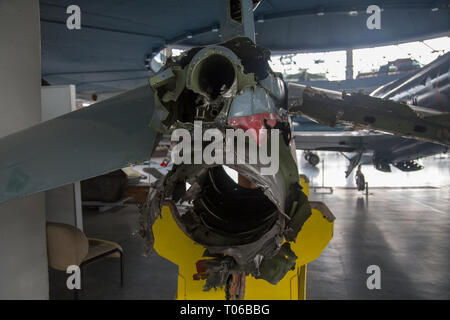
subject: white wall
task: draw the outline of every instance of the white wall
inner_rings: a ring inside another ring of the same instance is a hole
[[[0,0],[0,137],[13,133],[40,122],[41,118],[41,106],[40,33],[40,26],[38,1],[22,0]],[[45,228],[45,203],[43,194],[37,194],[25,198],[9,201],[0,205],[0,299],[48,299],[48,275]]]
[[[47,221],[69,224],[77,227],[83,231],[82,218],[82,213],[81,194],[80,182],[67,185],[54,189],[45,192],[46,212]],[[76,94],[74,85],[61,85],[59,86],[46,86],[42,87],[41,95],[42,109],[42,121],[46,121],[51,119],[76,110]]]

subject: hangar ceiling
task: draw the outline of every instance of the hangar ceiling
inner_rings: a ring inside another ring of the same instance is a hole
[[[77,92],[111,92],[129,89],[144,83],[151,73],[144,68],[145,57],[167,45],[186,46],[202,45],[221,42],[220,32],[216,32],[220,19],[220,0],[171,0],[159,1],[137,0],[45,0],[40,2],[42,43],[42,76],[51,84],[77,84]],[[381,30],[370,30],[365,26],[368,15],[365,11],[369,5],[374,4],[373,0],[306,0],[301,1],[281,0],[263,0],[255,12],[257,43],[270,49],[274,52],[332,50],[394,43],[421,39],[450,34],[449,1],[399,0],[375,1],[383,10],[381,17]],[[74,3],[81,8],[81,30],[70,30],[66,28],[66,8]]]

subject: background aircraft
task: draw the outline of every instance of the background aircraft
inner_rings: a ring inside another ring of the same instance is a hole
[[[306,118],[292,118],[296,124],[294,133],[298,149],[306,150],[305,159],[312,165],[317,165],[321,159],[311,151],[335,151],[355,154],[349,158],[349,166],[346,172],[346,178],[357,165],[373,164],[377,170],[390,173],[392,165],[403,171],[416,171],[424,168],[414,160],[448,151],[448,146],[415,139],[404,138],[371,130],[353,130],[349,125],[339,125],[335,128],[326,127]],[[415,107],[416,111],[428,115],[446,114],[450,109],[450,53],[446,53],[426,66],[402,78],[382,86],[374,91],[370,96],[406,103]]]

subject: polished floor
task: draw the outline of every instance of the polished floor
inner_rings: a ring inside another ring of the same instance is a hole
[[[339,160],[336,154],[321,154],[325,161],[325,185],[335,187],[332,194],[311,193],[311,199],[325,202],[336,217],[334,237],[320,257],[308,266],[307,299],[450,299],[450,194],[449,177],[450,159],[445,155],[425,159],[423,163],[426,167],[422,172],[410,173],[405,178],[403,172],[393,172],[390,177],[380,178],[370,167],[364,170],[369,186],[377,187],[369,190],[369,195],[348,188],[354,185],[351,177],[347,181],[342,177],[346,162]],[[137,209],[133,206],[101,213],[93,211],[84,211],[84,227],[87,235],[116,241],[123,246],[125,253],[125,283],[122,289],[119,282],[119,265],[117,259],[106,259],[87,266],[83,291],[80,299],[171,299],[175,296],[177,267],[171,263],[155,254],[148,259],[142,256],[143,242],[134,234],[137,229]],[[50,297],[54,299],[69,299],[73,296],[65,287],[66,273],[50,271]],[[366,269],[373,264],[380,268],[381,289],[368,290],[366,282],[369,276]],[[318,174],[312,182],[316,185],[321,185],[320,164],[318,169],[309,168]],[[301,159],[300,167],[302,171],[307,173],[308,165]]]
[[[301,171],[309,176],[313,185],[333,187],[333,194],[326,194],[327,189],[318,189],[316,194],[312,188],[311,199],[325,202],[336,217],[334,236],[329,245],[318,259],[310,264],[308,270],[307,295],[309,299],[450,299],[450,192],[450,159],[448,154],[438,155],[422,159],[421,162],[425,167],[422,171],[405,173],[393,167],[391,173],[378,172],[373,166],[363,166],[362,170],[369,185],[369,195],[349,188],[354,188],[354,173],[347,179],[343,176],[348,161],[337,153],[320,152],[319,155],[323,161],[324,171],[321,163],[315,169],[305,162],[299,153],[299,166]],[[381,289],[368,290],[366,282],[369,276],[366,269],[371,265],[380,266],[381,280]]]
[[[375,189],[368,197],[351,190],[337,190],[331,195],[311,195],[312,198],[326,203],[336,217],[334,235],[333,239],[318,259],[310,264],[308,271],[307,294],[309,299],[450,299],[450,188],[445,187],[437,189]],[[366,269],[371,265],[380,266],[381,282],[381,290],[369,290],[366,283],[369,276]]]

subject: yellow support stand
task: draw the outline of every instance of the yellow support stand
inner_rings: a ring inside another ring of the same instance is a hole
[[[334,218],[330,211],[322,202],[311,202],[312,214],[305,223],[298,235],[295,243],[291,243],[291,248],[298,257],[296,264],[297,268],[288,272],[284,278],[276,285],[272,285],[264,280],[247,276],[246,283],[245,299],[254,300],[306,300],[306,272],[308,263],[318,258],[333,236]],[[202,291],[206,280],[194,280],[193,275],[197,273],[196,262],[205,258],[203,255],[205,248],[186,236],[173,219],[169,207],[165,206],[162,210],[161,217],[154,223],[153,228],[155,239],[154,248],[159,255],[178,265],[179,269],[178,280],[178,287],[176,299],[185,300],[225,300],[225,293],[224,289],[211,290],[207,292]],[[302,176],[300,180],[304,192],[309,196],[309,185],[307,179]]]
[[[299,276],[299,300],[306,300],[306,279],[307,269],[307,265],[305,264],[299,268],[299,273],[298,278]]]

